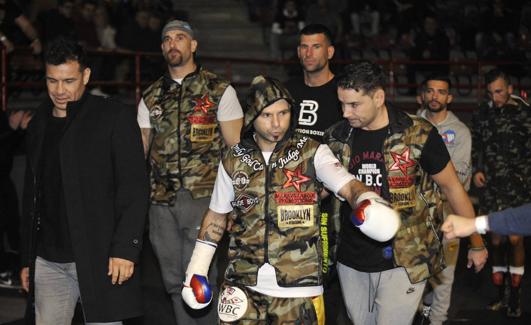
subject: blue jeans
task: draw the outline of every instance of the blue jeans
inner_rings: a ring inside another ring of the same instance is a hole
[[[77,274],[76,270],[75,263],[57,263],[48,261],[38,256],[35,265],[35,301],[36,325],[70,325],[73,318],[77,302],[80,297]],[[85,323],[88,325],[96,325],[100,324],[113,325],[122,325],[121,321],[117,322],[95,323]]]

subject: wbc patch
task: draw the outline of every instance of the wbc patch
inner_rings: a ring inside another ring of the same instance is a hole
[[[223,290],[219,297],[218,306],[218,313],[219,319],[223,322],[233,322],[238,320],[242,318],[245,314],[247,310],[248,306],[248,300],[246,295],[244,291],[237,287],[228,287]]]
[[[252,209],[259,201],[258,197],[248,193],[241,193],[235,200],[231,202],[231,206],[234,208],[238,208],[242,213],[246,213]]]
[[[283,228],[304,227],[309,227],[315,225],[314,214],[314,205],[282,205],[277,207],[277,212],[278,226],[281,230]]]
[[[250,182],[248,174],[242,171],[235,171],[232,176],[232,184],[236,190],[242,191],[243,190],[247,187]]]
[[[441,135],[441,136],[443,140],[446,145],[452,145],[455,143],[456,139],[456,134],[455,130],[445,130]]]
[[[317,192],[276,192],[274,198],[278,205],[299,204],[312,204],[317,202]]]

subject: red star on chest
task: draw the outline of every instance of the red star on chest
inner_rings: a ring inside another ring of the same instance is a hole
[[[302,166],[298,166],[294,171],[291,171],[286,169],[282,170],[288,179],[283,185],[283,189],[287,188],[291,186],[293,186],[299,193],[301,190],[300,188],[301,184],[302,184],[311,180],[311,178],[307,176],[303,175],[301,170]]]
[[[391,151],[391,155],[394,161],[390,168],[391,171],[396,170],[400,170],[406,177],[407,175],[407,169],[413,166],[417,163],[414,160],[409,157],[410,155],[410,150],[411,149],[407,148],[403,151],[402,155]]]
[[[210,101],[207,94],[205,94],[200,98],[196,98],[192,99],[195,103],[194,107],[194,111],[198,111],[201,110],[205,115],[209,109],[213,107],[214,107],[214,103]]]

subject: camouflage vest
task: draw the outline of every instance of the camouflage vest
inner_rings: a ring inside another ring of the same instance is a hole
[[[176,193],[181,187],[190,191],[194,199],[205,197],[211,195],[216,176],[223,143],[217,118],[218,104],[229,83],[207,71],[200,68],[195,72],[185,77],[180,85],[166,76],[162,77],[144,91],[143,96],[144,101],[149,111],[153,137],[150,150],[151,174],[151,201],[157,204],[174,205]]]
[[[316,179],[313,161],[319,143],[307,137],[295,135],[272,154],[269,165],[265,165],[261,151],[255,146],[246,146],[244,142],[232,147],[223,159],[223,166],[232,180],[236,199],[231,203],[234,209],[233,218],[233,225],[230,230],[229,263],[225,276],[226,280],[243,285],[256,285],[258,269],[265,263],[269,263],[275,268],[278,284],[285,287],[321,285],[322,246],[320,236],[320,220],[318,192],[320,187]]]
[[[400,214],[402,223],[393,242],[394,261],[395,265],[404,267],[412,283],[420,282],[434,274],[439,272],[445,267],[439,228],[443,220],[443,207],[438,188],[427,173],[422,170],[419,163],[423,147],[433,126],[429,122],[414,116],[408,115],[413,124],[401,131],[390,135],[384,142],[383,151],[385,159],[390,195],[390,203]],[[349,145],[352,132],[352,128],[346,142],[331,137],[329,145],[332,150],[338,157],[344,166],[348,166],[351,154]],[[333,218],[339,219],[340,202],[335,199]]]

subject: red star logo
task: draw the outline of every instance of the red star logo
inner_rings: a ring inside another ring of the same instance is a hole
[[[398,154],[394,152],[391,152],[392,157],[394,161],[395,162],[391,165],[390,170],[400,170],[406,177],[407,175],[407,169],[410,167],[415,165],[417,163],[412,159],[410,159],[410,149],[406,148],[402,154]]]
[[[215,105],[209,99],[207,94],[204,95],[204,96],[200,98],[197,98],[191,99],[195,102],[194,111],[197,111],[202,110],[205,115],[209,109],[213,107]]]
[[[284,184],[282,188],[284,189],[289,187],[292,186],[299,192],[301,191],[300,187],[302,183],[304,183],[310,181],[311,179],[310,177],[303,175],[301,170],[302,166],[300,166],[295,169],[295,171],[291,171],[286,169],[283,170],[284,174],[286,175],[288,179]]]

